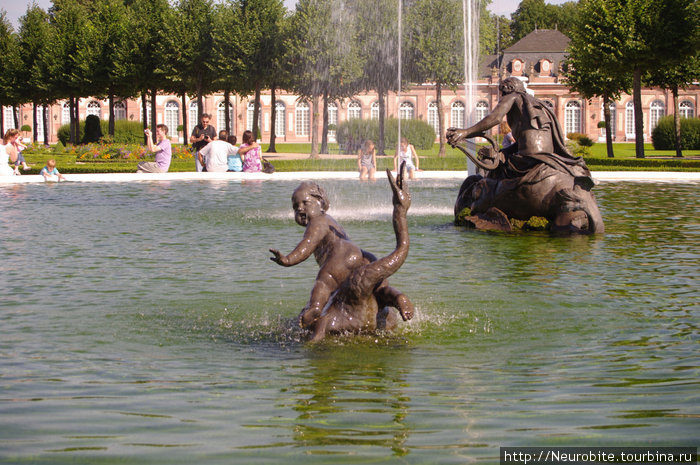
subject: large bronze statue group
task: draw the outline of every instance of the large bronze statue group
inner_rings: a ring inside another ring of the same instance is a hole
[[[448,142],[463,151],[484,173],[469,176],[461,186],[455,206],[455,217],[479,229],[511,230],[513,220],[527,220],[533,217],[542,217],[549,221],[550,229],[556,233],[602,233],[605,227],[591,188],[594,184],[591,175],[582,158],[573,156],[566,148],[564,137],[556,117],[543,102],[527,94],[522,82],[516,78],[507,78],[500,86],[502,97],[492,113],[468,129],[449,128],[447,134]],[[327,212],[329,203],[323,188],[314,182],[304,182],[294,191],[292,199],[295,221],[306,228],[302,239],[293,251],[285,255],[275,249],[270,249],[273,261],[283,266],[293,266],[314,255],[320,268],[308,303],[299,315],[298,324],[309,332],[311,342],[321,340],[329,333],[358,333],[395,328],[399,315],[405,321],[413,318],[413,304],[405,295],[388,284],[387,279],[399,269],[408,255],[409,237],[406,215],[411,202],[402,164],[395,179],[388,169],[387,174],[393,195],[393,225],[396,237],[396,248],[387,256],[379,259],[352,243],[341,226]],[[507,119],[517,143],[499,151],[495,142],[484,132],[500,123],[503,118]],[[477,155],[470,153],[464,145],[464,140],[481,136],[491,142],[491,146],[482,148]]]
[[[527,220],[533,217],[543,217],[550,221],[552,232],[583,233],[603,233],[604,227],[595,197],[591,190],[594,184],[583,158],[573,156],[566,147],[563,133],[555,116],[545,103],[528,94],[523,84],[519,79],[511,77],[504,80],[500,87],[502,98],[490,114],[468,129],[448,128],[447,140],[454,147],[461,149],[486,174],[469,176],[461,186],[455,206],[455,216],[459,215],[466,208],[470,209],[464,219],[479,229],[510,229],[510,219]],[[500,152],[491,139],[492,146],[481,149],[475,158],[461,143],[467,138],[482,137],[489,139],[485,131],[499,124],[505,116],[512,130],[516,142]]]

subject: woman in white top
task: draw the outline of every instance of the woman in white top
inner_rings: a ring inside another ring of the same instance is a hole
[[[9,129],[5,134],[2,141],[2,145],[0,145],[0,175],[9,176],[15,174],[15,169],[9,166],[9,163],[14,163],[17,159],[17,150],[13,144],[19,135],[19,131],[16,129]]]
[[[417,154],[413,145],[408,143],[407,138],[402,137],[400,141],[400,145],[399,149],[394,157],[394,170],[398,172],[398,170],[402,162],[405,162],[406,170],[408,171],[410,179],[414,179],[414,172],[419,170],[419,159]],[[415,157],[415,164],[412,162]]]

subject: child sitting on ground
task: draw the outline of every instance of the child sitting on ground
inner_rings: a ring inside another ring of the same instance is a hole
[[[58,181],[66,181],[65,177],[60,173],[56,167],[56,163],[54,159],[49,159],[46,166],[43,167],[40,172],[40,176],[42,174],[46,182],[52,180],[55,175]]]
[[[29,170],[30,166],[27,164],[25,159],[22,153],[27,147],[27,146],[23,144],[19,137],[13,142],[13,146],[17,149],[17,159],[14,164],[15,168],[15,176],[20,174],[19,170],[19,166],[22,165],[23,170]]]

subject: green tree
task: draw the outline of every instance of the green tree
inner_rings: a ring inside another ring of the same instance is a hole
[[[357,81],[360,75],[359,61],[354,48],[355,42],[350,35],[354,29],[353,24],[349,22],[352,17],[346,3],[341,0],[303,0],[298,3],[296,12],[291,19],[291,30],[294,31],[288,42],[288,57],[293,75],[292,89],[305,99],[310,100],[312,105],[311,134],[311,158],[317,158],[319,153],[318,145],[319,101],[323,98],[324,110],[324,134],[327,133],[327,108],[329,99],[352,93],[352,83]],[[338,34],[338,31],[345,31],[346,35]]]
[[[18,37],[14,32],[11,23],[7,20],[5,11],[0,10],[0,54],[3,58],[0,62],[0,107],[7,105],[15,107],[19,102],[19,96],[17,90],[18,77],[22,74],[22,63],[19,54]],[[5,134],[4,112],[0,111],[0,134]],[[18,121],[14,121],[15,127],[18,127]]]
[[[681,0],[668,0],[657,6],[661,10],[658,15],[665,21],[653,24],[649,32],[651,52],[660,58],[659,66],[650,66],[647,79],[647,83],[671,90],[673,96],[676,157],[682,157],[680,114],[679,110],[678,93],[679,89],[686,88],[690,83],[700,81],[700,13],[700,5],[697,1]]]
[[[197,97],[198,113],[203,114],[203,97],[215,90],[215,83],[216,77],[210,65],[214,58],[214,40],[213,35],[214,25],[212,0],[179,0],[174,11],[173,22],[164,37],[164,42],[167,46],[164,52],[164,56],[168,62],[172,63],[175,69],[170,69],[170,77],[184,82]]]
[[[544,0],[522,0],[518,8],[511,16],[512,21],[511,28],[513,42],[517,42],[528,34],[536,29],[557,29],[565,34],[569,34],[570,29],[574,26],[576,19],[576,14],[577,6],[576,2],[568,2],[562,5],[556,5],[546,4]]]
[[[608,157],[614,157],[612,141],[610,102],[618,100],[622,92],[628,92],[631,87],[631,76],[616,69],[619,63],[625,60],[623,53],[625,42],[627,38],[625,25],[620,22],[624,20],[624,15],[620,15],[616,8],[621,5],[605,0],[581,0],[579,21],[571,31],[571,41],[569,45],[566,81],[568,86],[588,99],[598,96],[603,98],[604,117],[606,129],[606,141]]]
[[[48,48],[53,43],[52,36],[52,29],[49,23],[49,14],[35,4],[27,8],[26,14],[20,19],[19,36],[19,47],[23,78],[16,80],[21,100],[31,102],[33,106],[33,119],[32,132],[34,142],[38,139],[38,131],[37,108],[43,104],[46,111],[46,105],[54,100],[54,93],[49,81],[49,65],[47,61],[50,55]],[[47,111],[43,112],[44,142],[48,140]]]
[[[78,99],[84,95],[91,95],[94,90],[94,84],[91,80],[93,74],[91,70],[94,42],[94,30],[86,7],[76,0],[54,0],[53,6],[49,11],[54,32],[52,43],[52,55],[53,59],[50,64],[50,86],[56,90],[57,96],[69,99],[70,117],[70,143],[78,143],[79,125]]]
[[[283,28],[286,10],[282,0],[242,0],[240,13],[244,27],[243,34],[247,35],[246,60],[245,86],[254,93],[254,104],[253,133],[256,139],[260,134],[259,126],[261,106],[261,90],[271,86],[273,77],[279,69],[279,61],[284,54]]]
[[[681,127],[678,94],[680,89],[686,88],[692,83],[700,80],[700,55],[697,53],[685,61],[674,66],[663,67],[652,70],[649,77],[648,82],[659,87],[671,90],[673,97],[673,104],[675,143],[676,157],[682,157],[681,134]]]
[[[229,2],[222,4],[216,5],[213,16],[213,58],[209,64],[216,78],[214,85],[218,90],[223,90],[225,99],[225,129],[230,132],[232,127],[229,115],[230,96],[231,92],[242,94],[246,92],[245,77],[247,70],[246,58],[250,40],[245,33],[245,25],[241,16],[239,3]]]
[[[444,109],[442,103],[442,88],[447,87],[456,91],[457,85],[464,82],[463,30],[462,25],[462,2],[455,0],[417,0],[406,15],[407,41],[409,51],[408,69],[413,70],[412,79],[419,82],[435,82],[436,100],[438,107],[438,128],[440,145],[439,156],[444,158],[446,145]],[[439,15],[444,19],[438,22],[433,19]]]
[[[625,72],[631,68],[633,75],[633,99],[635,119],[635,149],[637,158],[644,158],[644,132],[641,99],[641,88],[644,75],[651,70],[663,67],[675,67],[698,52],[698,4],[693,0],[629,0],[625,2],[621,0],[610,0],[622,5],[620,9],[622,18],[628,32],[628,36],[623,49],[624,60],[620,65],[623,69],[618,72]]]
[[[386,100],[389,92],[398,90],[398,11],[397,2],[392,0],[356,0],[354,9],[355,13],[358,49],[360,61],[363,65],[363,73],[358,87],[364,90],[373,90],[377,92],[378,98],[379,122],[379,134],[377,144],[377,153],[382,156],[385,152],[384,142],[386,114]]]
[[[93,69],[96,93],[108,96],[109,107],[108,134],[113,137],[115,129],[115,114],[114,109],[115,97],[123,99],[129,98],[135,95],[137,90],[134,84],[135,79],[133,62],[129,45],[129,36],[132,32],[132,17],[122,0],[96,0],[91,10],[91,17],[96,31],[94,61],[91,68]]]
[[[132,51],[132,58],[134,65],[136,79],[134,83],[141,93],[144,129],[150,125],[146,120],[148,99],[150,95],[151,108],[150,123],[151,127],[156,127],[156,98],[158,90],[165,89],[170,85],[172,76],[176,74],[173,62],[169,59],[169,55],[172,51],[169,40],[173,30],[174,13],[167,0],[135,0],[131,3],[132,25],[134,33],[129,36],[128,46]],[[152,131],[154,139],[156,131]]]

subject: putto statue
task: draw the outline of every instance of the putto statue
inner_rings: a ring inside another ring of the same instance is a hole
[[[404,183],[404,165],[395,180],[387,169],[389,181],[393,194],[393,224],[397,241],[396,249],[386,257],[378,259],[372,254],[361,249],[351,241],[341,226],[327,213],[329,202],[322,187],[313,182],[302,182],[292,194],[292,204],[296,223],[306,228],[302,239],[293,251],[286,256],[275,249],[270,249],[272,261],[287,267],[300,263],[313,254],[320,268],[308,303],[299,316],[300,326],[311,331],[311,341],[322,340],[327,333],[358,332],[370,332],[380,329],[392,330],[398,322],[397,314],[388,307],[395,307],[405,322],[413,317],[413,305],[406,296],[388,284],[387,279],[399,269],[407,257],[409,246],[409,240],[406,214],[411,202],[410,195]]]
[[[504,80],[500,87],[503,96],[492,113],[468,129],[448,128],[447,142],[463,151],[477,166],[486,171],[486,175],[470,175],[462,184],[455,206],[455,217],[480,229],[511,230],[511,219],[525,221],[533,217],[543,217],[549,220],[551,231],[574,233],[602,233],[605,227],[591,188],[594,184],[583,158],[573,156],[566,147],[563,133],[555,116],[545,103],[528,94],[521,80],[513,77]],[[494,141],[484,132],[500,123],[506,117],[516,143],[499,151]],[[460,142],[473,137],[485,137],[493,147],[483,147],[475,158]]]

